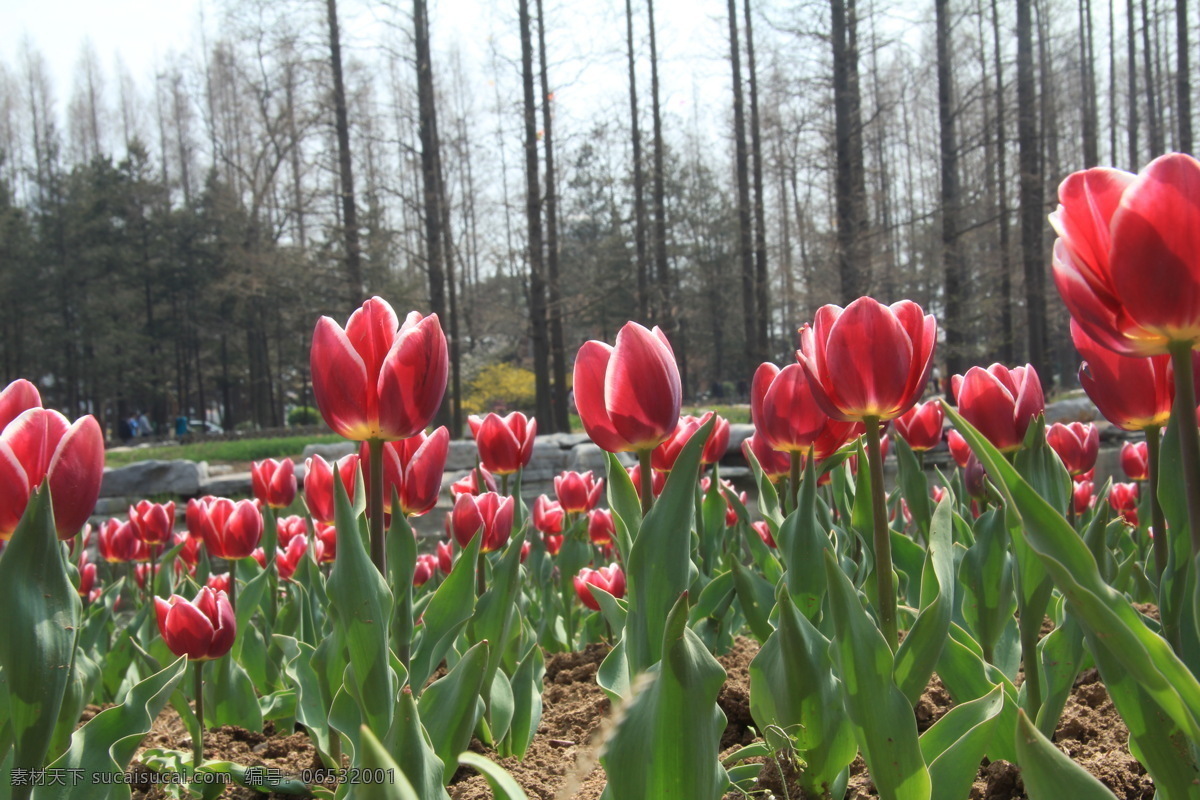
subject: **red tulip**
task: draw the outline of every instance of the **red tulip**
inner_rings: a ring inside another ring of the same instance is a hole
[[[269,458],[262,461],[253,462],[251,466],[252,490],[255,497],[262,503],[274,509],[286,508],[294,502],[297,491],[297,480],[295,476],[295,464],[289,457],[278,461]]]
[[[206,586],[215,592],[220,592],[229,593],[231,576],[229,572],[217,574],[211,574],[206,582]]]
[[[1079,370],[1080,384],[1105,418],[1115,425],[1126,430],[1141,430],[1165,425],[1169,417],[1174,395],[1173,369],[1168,355],[1133,357],[1120,355],[1102,346],[1089,337],[1077,320],[1071,319],[1071,331],[1074,344],[1084,361]]]
[[[1011,452],[1020,449],[1030,422],[1044,411],[1044,400],[1040,379],[1031,365],[1010,369],[999,364],[994,364],[986,369],[977,366],[969,369],[965,376],[955,375],[952,379],[952,387],[962,416],[1002,452]]]
[[[1092,505],[1094,501],[1094,485],[1092,481],[1088,480],[1083,480],[1074,484],[1073,491],[1073,507],[1076,514],[1079,515],[1085,513]]]
[[[173,536],[173,545],[182,545],[179,555],[179,560],[187,565],[193,571],[199,560],[200,547],[203,545],[203,539],[192,535],[187,532],[181,532]]]
[[[417,516],[425,514],[435,506],[439,495],[449,447],[449,431],[443,426],[428,435],[422,432],[403,440],[386,443],[383,449],[384,507],[390,514],[396,511],[391,505],[394,488],[400,499],[400,511],[407,516]],[[363,442],[360,452],[360,460],[369,494],[370,476],[368,445]]]
[[[560,551],[564,537],[561,535],[547,534],[543,534],[542,539],[547,553],[551,556],[556,556]]]
[[[952,457],[956,463],[961,468],[965,468],[968,461],[972,454],[970,446],[962,436],[956,430],[952,429],[947,432],[947,444]]]
[[[1127,442],[1123,444],[1120,455],[1121,466],[1126,475],[1133,481],[1144,481],[1149,479],[1149,466],[1148,445],[1146,441],[1141,441],[1136,443]]]
[[[286,549],[277,551],[275,562],[280,580],[290,581],[308,551],[308,537],[300,534],[290,540]],[[318,539],[313,546],[314,556],[319,563],[323,557],[323,544]],[[265,557],[259,564],[265,565]]]
[[[728,446],[730,432],[728,421],[710,411],[699,418],[691,415],[683,415],[669,438],[655,448],[652,457],[652,465],[655,470],[670,472],[680,453],[695,432],[715,416],[717,421],[705,442],[701,457],[701,464],[708,465],[715,463],[722,458]]]
[[[559,502],[550,500],[548,496],[543,494],[536,499],[532,510],[532,520],[535,528],[545,534],[559,534],[563,531],[564,517],[564,511]]]
[[[96,581],[97,569],[95,564],[89,562],[86,552],[82,553],[78,564],[79,578],[79,584],[77,590],[79,596],[90,602],[94,586]],[[96,593],[98,596],[99,592],[97,589]]]
[[[211,554],[221,559],[234,560],[249,557],[258,545],[261,538],[263,527],[262,516],[251,500],[232,501],[223,497],[209,503],[200,505],[201,529],[205,545]]]
[[[655,471],[652,470],[651,489],[654,497],[658,497],[662,492],[666,482],[666,473]],[[641,470],[640,465],[634,465],[626,470],[640,499],[642,490],[641,475]]]
[[[769,480],[774,481],[789,474],[790,466],[790,456],[786,452],[773,449],[757,431],[742,442],[742,451],[748,462],[750,453],[753,453],[763,472]]]
[[[86,522],[95,506],[99,494],[104,462],[103,435],[94,417],[85,415],[72,424],[60,412],[30,406],[11,419],[0,434],[0,540],[7,540],[15,530],[33,493],[48,479],[57,536],[63,540],[73,538]],[[35,398],[36,392],[31,385],[9,384],[0,400],[0,417],[5,417]]]
[[[750,523],[753,529],[767,546],[773,549],[777,548],[777,544],[772,535],[769,526],[765,521],[760,520]]]
[[[0,430],[2,430],[25,411],[42,407],[40,395],[36,387],[26,379],[17,379],[0,391]]]
[[[436,547],[436,552],[439,569],[445,574],[449,574],[453,566],[453,550],[451,542],[439,542]]]
[[[565,471],[554,477],[553,481],[558,501],[564,511],[571,513],[588,511],[596,506],[604,486],[604,480],[595,478],[592,472],[581,473],[570,471]]]
[[[479,495],[488,492],[497,492],[498,486],[492,473],[481,467],[477,467],[458,480],[452,483],[450,489],[452,497],[456,498],[461,494]]]
[[[611,545],[615,534],[615,524],[610,510],[597,508],[588,512],[588,534],[590,542],[594,545],[601,546]]]
[[[1099,450],[1099,432],[1095,425],[1088,423],[1074,422],[1069,424],[1056,423],[1048,427],[1046,431],[1047,442],[1058,455],[1072,476],[1081,476],[1094,468]]]
[[[1050,219],[1059,236],[1054,249],[1054,280],[1069,311],[1091,338],[1117,353],[1143,356],[1167,353],[1170,342],[1200,342],[1200,244],[1193,233],[1200,228],[1200,163],[1187,154],[1172,153],[1154,160],[1137,176],[1111,169],[1091,169],[1068,176],[1059,187],[1060,206]]]
[[[316,545],[315,552],[318,563],[331,563],[336,559],[337,533],[334,525],[327,523],[315,523]]]
[[[417,558],[413,576],[413,586],[418,587],[423,586],[433,575],[438,566],[438,561],[437,557],[431,554],[419,554]]]
[[[129,506],[129,517],[139,538],[148,545],[162,544],[171,541],[175,517],[175,503],[172,501],[165,504],[152,503],[147,500],[142,500],[135,506]]]
[[[984,499],[987,495],[987,476],[985,468],[976,456],[972,452],[963,471],[964,482],[967,491],[970,496],[977,499]]]
[[[679,372],[671,347],[664,334],[656,327],[653,332],[634,322],[627,322],[618,333],[615,347],[594,340],[586,342],[577,353],[574,369],[574,395],[577,408],[586,432],[593,442],[609,452],[650,450],[669,437],[677,424],[681,403],[681,386]]]
[[[1135,527],[1139,524],[1136,510],[1139,493],[1138,483],[1130,483],[1114,483],[1111,488],[1108,499],[1113,510],[1124,517],[1127,523]]]
[[[896,430],[912,450],[919,452],[930,450],[941,442],[944,418],[941,402],[935,399],[922,404],[918,404],[892,421]]]
[[[402,325],[388,302],[373,296],[351,315],[344,330],[328,317],[321,317],[313,334],[310,361],[315,400],[327,424],[338,434],[355,441],[404,439],[428,427],[445,394],[449,371],[447,344],[436,314],[425,317],[413,310]]]
[[[355,483],[359,467],[359,454],[352,454],[339,458],[332,467],[320,454],[306,459],[306,471],[304,481],[304,498],[310,514],[318,522],[332,522],[335,517],[334,500],[333,469],[336,468],[348,496],[353,500]]]
[[[593,585],[606,591],[618,599],[624,597],[626,586],[625,574],[618,565],[614,564],[594,570],[585,567],[573,579],[574,584],[577,595],[583,604],[592,610],[599,611],[599,604],[588,587]]]
[[[781,369],[770,363],[763,363],[756,369],[751,389],[751,416],[757,438],[773,450],[809,455],[815,448],[823,452],[817,458],[824,458],[841,447],[850,437],[852,423],[831,419],[829,415],[817,402],[801,364],[792,364]],[[789,469],[786,465],[778,474],[786,474]]]
[[[738,516],[735,508],[729,500],[729,496],[737,496],[744,506],[748,501],[748,496],[746,492],[737,493],[733,485],[728,481],[722,479],[720,487],[721,496],[726,501],[725,523],[728,528],[736,525],[738,521]],[[706,477],[701,479],[699,484],[701,493],[706,495],[711,486],[711,478]]]
[[[501,548],[508,542],[512,529],[514,510],[514,500],[511,496],[502,498],[493,491],[477,496],[466,494],[459,495],[452,512],[452,528],[454,536],[460,546],[465,548],[476,534],[482,534],[481,552],[490,552]]]
[[[139,589],[146,589],[147,581],[151,581],[154,577],[158,575],[160,569],[159,565],[152,565],[148,563],[138,563],[135,568],[135,579]]]
[[[940,502],[948,495],[948,491],[945,487],[937,485],[931,486],[931,496],[935,504]]]
[[[298,535],[305,535],[307,532],[307,523],[304,517],[297,515],[286,516],[276,520],[277,535],[277,542],[280,547],[286,547],[292,538]]]
[[[97,539],[97,546],[100,557],[109,563],[125,563],[138,560],[139,551],[144,545],[138,537],[131,521],[111,518],[102,525],[99,531]]]
[[[932,315],[926,315],[918,305],[906,299],[887,307],[870,297],[860,297],[844,309],[835,305],[827,305],[818,310],[814,324],[802,327],[798,357],[808,379],[815,400],[829,416],[846,421],[861,421],[871,418],[887,421],[903,414],[918,400],[926,385],[933,365],[933,353],[936,340],[936,323]]]
[[[527,465],[531,459],[537,430],[537,421],[519,412],[513,412],[504,417],[491,412],[482,418],[476,415],[468,416],[468,422],[478,449],[483,467],[497,475],[505,475],[515,473]]]
[[[236,631],[236,619],[227,595],[223,592],[216,592],[206,586],[201,588],[194,601],[190,602],[178,595],[172,595],[170,599],[155,598],[155,606],[159,630],[169,649],[177,656],[186,655],[190,660],[201,661],[219,658],[229,652],[233,644]]]

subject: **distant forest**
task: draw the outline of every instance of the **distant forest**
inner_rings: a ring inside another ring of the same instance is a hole
[[[0,68],[0,356],[5,381],[26,376],[71,417],[90,410],[107,426],[140,409],[161,425],[177,415],[217,417],[225,426],[280,427],[290,406],[311,405],[307,344],[320,313],[344,320],[365,297],[381,294],[403,315],[410,309],[438,313],[452,344],[453,380],[441,419],[462,429],[464,388],[487,366],[503,362],[532,371],[540,430],[565,429],[572,357],[582,340],[611,337],[628,318],[661,326],[674,345],[688,398],[736,400],[760,361],[791,362],[798,329],[820,305],[868,294],[886,302],[909,297],[936,315],[944,335],[937,355],[943,376],[992,361],[1035,364],[1046,383],[1071,384],[1078,363],[1051,279],[1049,214],[1064,175],[1100,163],[1135,171],[1162,151],[1192,151],[1190,63],[1198,36],[1185,0],[1014,0],[932,0],[908,35],[885,0],[729,0],[720,26],[727,92],[701,98],[698,113],[672,114],[661,93],[662,62],[653,0],[611,0],[601,11],[621,47],[607,56],[625,70],[627,89],[588,118],[556,114],[555,90],[578,71],[567,68],[572,3],[511,0],[511,29],[487,44],[490,75],[464,67],[460,47],[433,47],[430,31],[455,27],[424,0],[377,7],[387,41],[350,44],[339,30],[339,0],[229,1],[195,52],[173,55],[154,76],[106,68],[92,46],[81,51],[70,97],[57,99],[50,70],[33,45]]]

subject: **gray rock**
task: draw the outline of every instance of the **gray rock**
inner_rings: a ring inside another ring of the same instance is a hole
[[[202,494],[220,497],[248,496],[252,494],[252,478],[249,472],[229,473],[211,477],[202,484],[201,490]]]
[[[1077,421],[1086,422],[1101,419],[1101,416],[1095,404],[1087,396],[1081,396],[1064,399],[1047,405],[1045,409],[1045,417],[1048,424],[1059,423],[1065,423]]]
[[[607,453],[597,445],[590,443],[574,447],[570,452],[570,463],[568,468],[573,471],[582,472],[591,470],[598,475],[604,475],[607,467]],[[629,453],[618,453],[617,458],[626,467],[632,466],[637,463],[635,455]]]
[[[135,503],[130,498],[122,496],[115,497],[99,497],[93,511],[93,515],[99,517],[108,517],[123,516],[127,514],[129,506]]]
[[[450,440],[446,467],[446,471],[465,471],[475,467],[477,456],[477,449],[474,440],[469,439]]]
[[[358,447],[357,443],[346,441],[323,444],[310,444],[305,446],[302,457],[301,462],[314,455],[319,455],[327,461],[332,461],[357,451]]]
[[[180,460],[165,461],[149,460],[122,467],[105,470],[100,493],[101,497],[115,497],[119,496],[143,498],[159,494],[165,494],[189,496],[197,494],[208,477],[207,462],[195,462]]]
[[[734,454],[741,455],[741,446],[744,441],[752,436],[755,430],[753,424],[743,423],[731,423],[729,443],[726,452],[727,455]]]
[[[589,437],[584,433],[556,433],[537,437],[537,442],[540,443],[544,442],[554,444],[563,449],[570,449],[590,441]]]

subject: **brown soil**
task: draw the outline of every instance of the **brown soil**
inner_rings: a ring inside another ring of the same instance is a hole
[[[611,704],[595,681],[596,671],[608,652],[607,646],[593,644],[580,653],[550,655],[547,661],[541,725],[524,760],[502,759],[475,740],[470,748],[495,760],[511,774],[531,800],[599,800],[606,781],[597,761]],[[1127,749],[1128,732],[1093,669],[1078,679],[1055,735],[1057,745],[1124,800],[1152,800],[1155,791],[1149,777]],[[278,769],[291,776],[322,765],[304,733],[275,732],[268,722],[268,731],[262,735],[235,728],[216,728],[206,734],[206,757]],[[723,756],[754,739],[749,706],[749,664],[758,651],[757,644],[743,636],[730,653],[719,658],[729,677],[717,700],[728,721],[721,742]],[[1024,789],[1017,766],[1001,761],[990,763],[984,760],[971,792],[970,800],[1025,800]],[[953,707],[953,701],[936,675],[915,707],[918,730],[925,731]],[[190,738],[175,712],[169,707],[158,719],[142,747],[190,748]],[[452,800],[491,800],[492,793],[483,777],[466,768],[459,770],[448,788]],[[875,800],[879,797],[860,756],[852,765],[847,800]],[[136,764],[130,770],[146,779],[133,787],[133,800],[158,800],[167,796],[161,787],[151,785],[148,770]],[[758,781],[761,788],[781,794],[779,767],[765,762]],[[222,796],[231,800],[260,800],[264,795],[233,785]],[[789,781],[789,797],[801,798],[800,789]],[[744,800],[743,794],[728,793],[725,800]]]

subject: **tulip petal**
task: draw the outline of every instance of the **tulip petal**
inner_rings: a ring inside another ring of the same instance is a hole
[[[368,416],[367,397],[369,392],[374,395],[375,387],[369,381],[365,363],[342,329],[329,317],[321,317],[314,331],[310,353],[310,364],[314,398],[327,424],[338,434],[355,441],[367,440],[378,421]]]
[[[377,380],[383,363],[395,340],[399,326],[399,320],[392,306],[381,298],[376,296],[367,300],[350,315],[345,330],[347,339],[363,360],[369,385]]]
[[[905,397],[913,358],[913,343],[895,315],[872,298],[864,297],[852,302],[832,326],[825,349],[826,373],[822,376],[822,385],[845,419],[858,419],[873,416],[890,419]]]
[[[0,440],[0,540],[7,540],[15,530],[28,504],[31,491],[26,473],[20,461],[7,444]]]
[[[171,605],[165,620],[165,625],[160,625],[160,629],[165,629],[164,638],[169,648],[177,655],[186,655],[190,660],[206,659],[213,641],[214,627],[209,618],[196,606],[182,598],[178,598]],[[159,607],[156,602],[156,612]]]
[[[630,445],[616,431],[605,404],[605,377],[614,349],[605,343],[590,339],[581,346],[576,357],[573,373],[573,393],[576,407],[586,432],[590,439],[602,449],[611,452],[629,451]]]
[[[37,389],[30,381],[23,379],[17,379],[11,383],[0,392],[0,431],[27,409],[42,407],[41,398]]]
[[[668,437],[677,424],[681,403],[681,387],[678,368],[671,350],[660,333],[651,332],[637,323],[626,323],[618,333],[612,357],[605,376],[604,400],[614,427],[620,436],[635,450],[651,448]]]
[[[71,425],[59,441],[48,468],[49,482],[56,528],[60,539],[71,538],[81,529],[95,508],[103,477],[104,459],[104,443],[103,434],[96,419],[88,414]]]
[[[1175,341],[1200,342],[1200,162],[1185,154],[1171,154],[1154,160],[1126,191],[1112,221],[1111,271],[1114,290],[1131,318],[1143,327]]]
[[[236,634],[236,615],[225,591],[214,592],[217,612],[214,618],[214,629],[212,639],[207,654],[207,658],[219,658],[229,652],[233,645]],[[230,574],[230,580],[236,579]]]
[[[449,367],[447,344],[436,313],[401,329],[385,359],[379,375],[376,389],[380,398],[378,431],[375,435],[386,440],[405,439],[425,429],[433,419],[444,397],[448,381]]]

